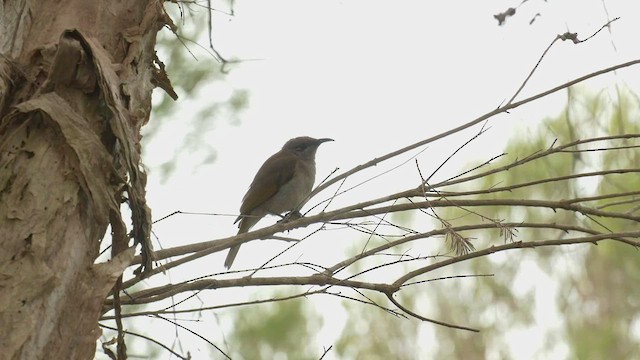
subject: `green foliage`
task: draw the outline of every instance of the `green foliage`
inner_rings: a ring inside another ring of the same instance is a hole
[[[343,304],[348,314],[348,319],[335,348],[341,359],[367,359],[371,360],[382,359],[411,359],[424,358],[417,355],[418,329],[419,322],[414,319],[405,319],[401,317],[392,315],[381,309],[346,300]],[[380,296],[373,296],[373,300],[380,304],[387,304],[386,299]],[[405,296],[401,296],[401,302],[410,307],[413,301]]]
[[[177,164],[177,160],[181,155],[188,154],[192,157],[196,156],[200,163],[208,163],[215,160],[215,146],[206,140],[219,118],[233,123],[238,121],[238,113],[248,105],[248,94],[247,90],[234,88],[226,79],[226,73],[229,69],[228,63],[223,71],[224,64],[209,47],[207,27],[208,17],[206,8],[194,4],[184,5],[180,4],[173,8],[168,7],[172,19],[180,25],[177,35],[167,28],[159,32],[156,46],[158,57],[166,66],[166,72],[179,99],[175,101],[161,89],[155,89],[152,119],[144,129],[145,142],[152,140],[164,132],[172,132],[171,138],[178,144],[172,156],[166,158],[160,168],[163,177],[169,176]]]
[[[558,296],[558,304],[566,316],[565,334],[574,358],[587,360],[604,359],[630,359],[637,355],[640,344],[638,338],[633,335],[632,330],[634,318],[640,311],[640,288],[631,284],[638,284],[640,280],[640,264],[638,251],[620,244],[604,243],[596,247],[592,247],[584,258],[582,272],[576,275],[565,277],[565,283]]]
[[[309,299],[301,298],[293,300],[250,306],[239,309],[234,317],[234,326],[229,338],[229,342],[231,349],[230,355],[235,359],[289,359],[293,360],[318,359],[322,353],[321,349],[312,341],[322,325],[322,318],[311,308]],[[278,294],[273,297],[283,296],[282,294]]]
[[[447,321],[483,325],[481,335],[438,329],[439,346],[436,358],[512,358],[506,350],[511,346],[499,334],[520,329],[535,329],[546,332],[543,358],[564,345],[569,346],[569,358],[584,359],[629,358],[639,345],[632,331],[634,317],[640,310],[640,287],[630,286],[640,280],[639,252],[619,243],[602,242],[598,245],[579,248],[538,248],[534,251],[520,251],[474,260],[468,266],[473,274],[496,274],[486,280],[479,280],[462,288],[463,298],[450,296],[450,292],[462,290],[453,282],[443,284],[436,301],[440,314],[438,318]],[[637,103],[625,93],[613,101],[604,94],[596,96],[572,92],[567,109],[557,117],[546,120],[538,130],[521,132],[521,137],[512,139],[507,146],[508,156],[493,165],[498,167],[546,149],[554,143],[563,144],[592,137],[639,132]],[[567,152],[543,158],[511,171],[487,176],[467,186],[476,189],[504,186],[570,175],[577,173],[618,168],[634,168],[639,164],[638,151],[630,150],[623,151]],[[566,199],[629,191],[638,191],[640,184],[636,174],[616,174],[550,182],[536,185],[533,193],[530,187],[495,193],[480,197],[499,199]],[[603,226],[616,231],[632,230],[629,221],[591,219],[566,211],[513,206],[497,208],[488,206],[472,210],[496,220],[572,224],[601,231]],[[540,323],[533,311],[547,295],[540,292],[535,296],[536,279],[541,279],[540,275],[532,279],[531,274],[543,274],[558,284],[556,303],[564,322],[559,329]],[[540,229],[518,229],[515,239],[552,239],[567,236],[565,232]],[[637,201],[615,204],[610,200],[588,203],[592,207],[607,206],[622,212],[638,211]],[[457,208],[442,216],[448,219],[457,218],[456,224],[477,222],[477,218]],[[477,249],[498,243],[499,231],[495,229],[474,241]],[[617,146],[607,142],[607,147],[635,145],[621,140]],[[486,317],[487,311],[495,315]]]
[[[633,358],[640,346],[639,340],[632,332],[633,320],[638,321],[636,314],[640,313],[640,287],[631,285],[640,283],[640,252],[622,244],[606,242],[596,247],[590,247],[584,258],[580,273],[565,277],[566,285],[562,287],[558,297],[559,306],[567,316],[565,332],[575,358],[588,360],[608,358],[622,359]],[[640,125],[637,120],[638,116],[638,103],[623,95],[615,105],[609,116],[598,123],[606,132],[614,134],[640,133]],[[639,191],[640,181],[636,174],[620,174],[601,178],[597,187],[597,194]],[[620,156],[620,152],[614,151],[603,152],[601,161],[608,167],[633,168],[640,164],[640,154],[636,151],[624,151],[625,156]],[[598,207],[622,213],[638,212],[638,202],[618,201],[609,199],[597,202]],[[602,225],[611,229],[632,231],[638,227],[617,219],[604,219]],[[632,141],[622,141],[617,145],[621,147],[634,145]]]

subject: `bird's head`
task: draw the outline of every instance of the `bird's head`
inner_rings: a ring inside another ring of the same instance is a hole
[[[328,138],[323,138],[317,139],[305,136],[293,138],[286,142],[282,149],[286,151],[289,151],[305,159],[314,159],[317,150],[320,144],[335,140]]]

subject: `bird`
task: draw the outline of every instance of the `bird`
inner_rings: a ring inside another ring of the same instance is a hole
[[[286,212],[299,215],[299,209],[307,199],[312,190],[315,180],[316,169],[315,164],[315,157],[318,147],[323,143],[335,140],[328,138],[315,139],[307,136],[303,136],[289,139],[280,150],[267,159],[259,169],[243,198],[240,209],[240,214],[233,223],[238,223],[238,234],[246,233],[267,214],[280,215]],[[230,269],[241,245],[231,247],[224,263],[225,269]]]

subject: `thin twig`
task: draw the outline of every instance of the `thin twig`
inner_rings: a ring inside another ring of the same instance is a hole
[[[185,360],[190,360],[190,357],[185,357],[174,351],[169,347],[156,340],[155,339],[135,332],[124,330],[126,334],[134,336],[139,337],[155,344],[163,348],[180,359]],[[108,330],[118,331],[118,329],[102,324],[98,324],[101,328],[110,329]]]
[[[480,332],[480,330],[469,327],[458,325],[448,323],[428,318],[422,316],[416,313],[405,307],[395,300],[392,293],[386,294],[388,299],[401,310],[415,318],[419,319],[423,321],[428,322],[450,328],[469,331],[474,332]]]
[[[621,241],[636,247],[640,247],[640,241],[636,240],[632,240],[629,238],[640,238],[640,230],[633,232],[623,232],[612,234],[602,234],[572,238],[567,238],[551,240],[525,241],[527,242],[519,241],[497,246],[493,246],[466,255],[453,258],[446,260],[412,271],[400,277],[394,282],[392,287],[399,287],[410,279],[415,277],[442,267],[499,252],[508,250],[552,246],[580,244],[585,243],[595,243],[602,240],[608,240],[615,237]]]
[[[324,358],[332,348],[334,346],[333,345],[329,346],[330,347],[324,349],[323,353],[320,357],[319,360],[323,360]]]

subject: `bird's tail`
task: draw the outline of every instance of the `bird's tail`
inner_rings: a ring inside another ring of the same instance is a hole
[[[252,216],[245,216],[240,215],[236,221],[236,222],[240,221],[239,224],[239,229],[237,234],[240,234],[248,232],[250,228],[256,224],[260,219],[260,217]],[[230,269],[230,268],[234,261],[239,251],[240,245],[237,245],[230,248],[229,252],[225,260],[224,265],[226,269]]]
[[[231,247],[227,256],[224,263],[225,268],[229,270],[232,265],[234,260],[237,255],[240,248],[240,244],[235,246]]]

